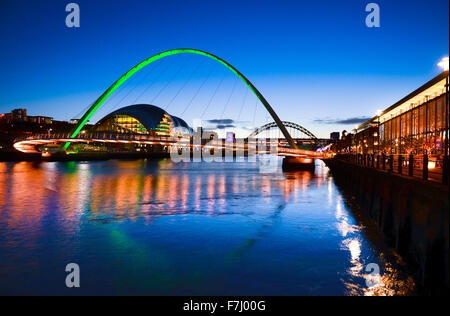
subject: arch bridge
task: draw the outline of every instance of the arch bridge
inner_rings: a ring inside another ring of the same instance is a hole
[[[82,117],[72,132],[70,138],[76,138],[86,124],[92,116],[114,91],[141,69],[162,58],[173,55],[182,54],[193,54],[202,55],[217,61],[225,66],[240,78],[250,89],[254,93],[264,106],[276,123],[285,137],[292,149],[296,149],[297,147],[295,142],[272,107],[259,91],[244,75],[228,62],[210,53],[196,49],[173,49],[155,55],[146,59],[135,66],[123,75],[106,90],[92,105]],[[64,145],[64,149],[68,148],[70,144],[70,141]]]
[[[224,65],[241,79],[257,97],[274,120],[274,122],[263,128],[269,128],[275,124],[280,130],[284,136],[290,148],[280,148],[280,154],[287,156],[303,156],[308,155],[313,157],[317,157],[317,153],[313,151],[302,150],[297,147],[296,143],[286,128],[285,123],[289,126],[302,130],[307,135],[312,135],[316,139],[314,135],[299,125],[288,122],[283,123],[278,116],[272,107],[260,92],[244,75],[228,62],[210,53],[201,50],[193,49],[172,49],[152,56],[139,63],[123,75],[108,88],[90,107],[82,117],[68,136],[64,137],[48,136],[34,136],[24,140],[17,141],[14,146],[17,149],[24,152],[31,152],[36,151],[39,145],[53,143],[62,144],[62,149],[67,150],[72,142],[103,142],[125,142],[129,141],[136,142],[142,141],[139,139],[121,139],[121,134],[111,138],[105,139],[97,137],[90,139],[81,133],[84,127],[92,116],[111,95],[117,89],[136,73],[157,60],[173,55],[182,54],[195,54],[205,56],[214,60]],[[169,140],[167,144],[175,143],[175,140]],[[150,142],[155,140],[144,140]]]
[[[306,135],[307,136],[318,145],[320,145],[320,140],[311,132],[302,126],[298,124],[291,122],[286,121],[282,121],[282,123],[286,128],[290,128],[294,130],[298,131]],[[278,128],[278,126],[276,122],[271,122],[260,127],[251,133],[248,137],[249,138],[255,137],[260,134],[261,134],[266,131],[276,128]]]

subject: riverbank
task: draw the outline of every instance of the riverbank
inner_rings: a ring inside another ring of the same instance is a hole
[[[396,175],[360,166],[335,159],[325,161],[333,175],[336,185],[342,189],[344,193],[350,195],[358,204],[362,212],[378,226],[384,235],[387,245],[395,249],[408,264],[415,273],[417,279],[428,294],[448,294],[449,282],[449,275],[448,271],[449,261],[449,210],[448,187],[435,183],[428,182],[405,176]]]

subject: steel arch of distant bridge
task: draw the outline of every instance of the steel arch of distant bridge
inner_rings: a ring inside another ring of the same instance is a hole
[[[115,82],[99,97],[82,117],[72,132],[70,138],[75,138],[80,132],[85,125],[92,116],[111,94],[128,79],[141,69],[159,59],[172,55],[187,53],[202,55],[208,57],[221,63],[237,75],[242,80],[246,83],[246,84],[258,98],[268,111],[287,140],[291,148],[296,149],[297,147],[295,142],[278,116],[268,102],[249,80],[233,66],[224,60],[214,55],[207,52],[195,49],[173,49],[155,55],[143,61],[135,66],[122,76]],[[65,143],[64,148],[65,149],[69,148],[70,143]]]
[[[302,126],[295,123],[286,121],[282,121],[282,123],[285,127],[292,128],[299,131],[303,133],[312,139],[317,143],[319,143],[319,139],[312,133],[308,130]],[[269,129],[278,127],[279,126],[275,123],[277,122],[271,122],[260,127],[251,133],[248,137],[253,137]]]

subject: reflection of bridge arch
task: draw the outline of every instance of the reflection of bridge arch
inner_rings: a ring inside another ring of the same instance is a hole
[[[296,144],[278,116],[268,102],[262,95],[246,77],[230,64],[224,60],[212,54],[200,50],[192,49],[173,49],[153,56],[145,60],[138,64],[122,76],[114,83],[99,97],[82,117],[74,129],[71,134],[71,138],[75,138],[91,117],[112,93],[134,74],[146,66],[159,59],[172,55],[187,53],[202,55],[208,57],[221,63],[236,74],[240,79],[244,81],[247,85],[258,98],[272,117],[290,145],[293,149],[297,148]],[[67,149],[70,143],[66,143],[63,148]]]
[[[292,122],[284,121],[281,123],[287,128],[292,128],[301,132],[308,136],[318,144],[320,143],[319,139],[312,133],[308,130],[302,126]],[[278,127],[278,126],[275,122],[271,122],[260,127],[251,133],[248,137],[254,137],[259,134],[270,129]]]

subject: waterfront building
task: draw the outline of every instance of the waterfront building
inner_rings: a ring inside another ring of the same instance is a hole
[[[44,116],[28,116],[27,114],[27,110],[25,109],[15,109],[10,112],[11,113],[0,114],[0,122],[3,123],[22,123],[26,122],[34,124],[52,124],[53,118]]]
[[[334,142],[335,142],[339,141],[340,137],[340,133],[338,132],[333,132],[331,133],[330,134],[330,140]]]
[[[359,153],[365,153],[384,152],[387,154],[421,154],[425,153],[433,155],[443,155],[445,146],[446,132],[448,129],[448,108],[446,112],[446,95],[448,96],[448,71],[443,72],[408,95],[358,127],[355,134],[353,146],[355,151]]]
[[[186,122],[180,118],[169,114],[165,111],[157,106],[145,104],[139,104],[121,108],[111,113],[99,121],[94,127],[95,131],[122,133],[151,135],[160,136],[179,136],[193,133],[192,130]]]
[[[367,154],[371,154],[384,150],[380,145],[379,128],[378,124],[372,123],[365,128],[356,133],[353,138],[353,144],[352,142],[353,147],[357,153]]]

